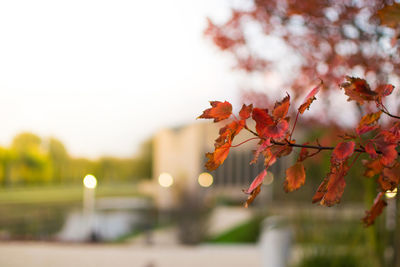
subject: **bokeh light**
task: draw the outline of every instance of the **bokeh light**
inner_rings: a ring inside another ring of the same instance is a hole
[[[385,196],[388,198],[394,198],[397,194],[397,188],[393,189],[395,190],[390,190],[386,191]]]
[[[205,173],[201,173],[198,178],[198,183],[201,185],[199,186],[206,187],[210,187],[213,183],[213,176],[211,174],[204,172]]]
[[[86,188],[94,189],[97,185],[97,180],[94,175],[89,174],[85,176],[83,180],[83,183]]]
[[[173,176],[168,173],[161,173],[158,179],[159,184],[163,187],[167,187],[165,188],[172,186],[174,181],[173,180]]]

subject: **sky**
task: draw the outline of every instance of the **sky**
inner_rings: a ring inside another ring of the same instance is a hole
[[[239,95],[235,76],[232,72],[230,59],[220,53],[202,33],[206,25],[206,16],[223,21],[229,14],[229,1],[204,0],[200,1],[174,0],[168,1],[78,0],[60,1],[30,0],[0,1],[0,145],[9,145],[15,135],[24,131],[32,132],[44,137],[55,137],[61,140],[73,156],[96,158],[103,155],[126,157],[132,156],[142,142],[163,127],[172,127],[194,122],[204,109],[208,108],[208,100],[227,100],[235,103]]]

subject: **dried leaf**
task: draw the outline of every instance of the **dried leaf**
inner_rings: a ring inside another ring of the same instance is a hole
[[[284,190],[287,192],[291,192],[298,189],[303,185],[304,185],[306,176],[305,171],[303,164],[298,162],[299,163],[297,163],[286,170],[286,179],[284,183]]]
[[[346,95],[349,96],[348,101],[357,101],[360,105],[364,105],[364,101],[371,101],[375,100],[375,95],[376,97],[377,93],[371,90],[367,82],[363,79],[346,76],[346,82],[343,83],[339,86],[344,89]]]
[[[246,201],[244,205],[245,208],[249,208],[248,207],[255,199],[259,193],[260,193],[262,184],[259,185],[252,191],[250,195]]]

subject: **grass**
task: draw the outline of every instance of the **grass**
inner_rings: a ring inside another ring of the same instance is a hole
[[[58,203],[67,203],[82,202],[83,186],[79,185],[69,185],[67,186],[45,186],[37,187],[5,188],[0,189],[0,205],[17,204],[35,204]],[[96,191],[96,197],[126,196],[139,196],[134,184],[126,184],[104,185],[105,184],[97,186]]]
[[[231,229],[217,236],[210,238],[207,242],[220,244],[231,243],[256,243],[260,234],[260,225],[263,217],[255,217],[250,220]]]

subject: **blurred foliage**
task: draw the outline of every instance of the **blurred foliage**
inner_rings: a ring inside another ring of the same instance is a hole
[[[147,178],[151,178],[152,150],[152,139],[147,140],[142,146],[138,154],[130,158],[102,157],[96,160],[71,157],[62,142],[54,138],[49,138],[43,139],[36,135],[31,133],[21,133],[14,138],[10,147],[0,147],[0,183],[3,187],[33,185],[58,184],[80,183],[86,174],[91,173],[97,177],[100,182],[116,182],[135,181],[139,179]]]
[[[319,252],[304,258],[296,267],[322,267],[320,266],[329,267],[359,267],[363,266],[364,267],[371,266],[373,265],[368,265],[358,257],[353,254],[336,255],[332,253],[324,252]]]
[[[261,228],[261,224],[263,217],[259,216],[255,216],[250,220],[231,229],[217,236],[210,238],[207,242],[216,243],[256,243],[260,235]]]

